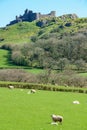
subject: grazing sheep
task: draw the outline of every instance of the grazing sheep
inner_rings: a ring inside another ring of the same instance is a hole
[[[52,119],[54,123],[50,123],[53,124],[57,122],[60,122],[62,125],[63,117],[59,115],[53,115],[55,114],[51,115]]]
[[[10,89],[14,89],[14,86],[9,85],[8,88]]]
[[[73,104],[80,104],[80,102],[76,100],[77,101],[73,101]]]
[[[31,89],[31,93],[36,93],[36,90],[35,89]]]

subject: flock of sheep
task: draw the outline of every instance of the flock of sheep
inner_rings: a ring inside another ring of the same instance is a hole
[[[58,123],[62,124],[63,120],[63,116],[59,115],[52,114],[51,117],[53,122],[50,124],[54,125],[58,125]],[[28,94],[35,93],[36,93],[36,90],[34,89],[30,89],[32,90],[28,91]],[[73,101],[73,104],[80,104],[80,102],[76,100],[77,101]],[[10,85],[7,87],[10,89],[14,89],[14,86]]]

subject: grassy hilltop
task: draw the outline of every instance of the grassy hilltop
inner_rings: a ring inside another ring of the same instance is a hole
[[[59,36],[63,35],[62,36],[70,34],[70,35],[74,35],[76,33],[85,33],[87,29],[87,18],[78,18],[72,19],[67,16],[69,15],[66,15],[65,19],[61,18],[62,17],[48,18],[49,19],[45,18],[38,21],[37,20],[33,22],[20,22],[16,24],[8,26],[1,28],[0,29],[0,45],[10,43],[10,44],[17,43],[15,44],[20,43],[28,43],[30,40],[31,36],[34,36],[38,34],[39,39],[40,38],[42,37],[46,38],[43,36],[47,35],[47,36],[51,33],[57,33],[57,36],[61,37]],[[38,25],[40,26],[37,26]]]
[[[24,23],[20,23],[9,26],[2,28],[0,28],[0,37],[1,41],[0,39],[0,45],[4,44],[8,44],[8,43],[13,44],[17,43],[15,44],[21,43],[19,44],[23,43],[26,43],[30,41],[30,37],[33,35],[34,35],[38,32],[39,28],[39,27],[36,26],[35,22],[29,23],[31,22],[22,22]]]

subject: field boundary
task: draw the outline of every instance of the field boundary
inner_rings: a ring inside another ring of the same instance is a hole
[[[40,90],[45,90],[54,91],[67,92],[73,92],[82,93],[86,93],[87,95],[87,88],[72,87],[59,86],[55,85],[52,85],[48,84],[50,85],[44,84],[39,84],[29,83],[15,82],[0,82],[0,87],[9,87],[7,86],[12,85],[16,88],[28,89],[32,89],[32,88]]]

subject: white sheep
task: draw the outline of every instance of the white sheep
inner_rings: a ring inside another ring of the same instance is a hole
[[[73,101],[73,104],[80,104],[80,102],[76,100],[77,101]]]
[[[53,114],[52,116],[51,114],[52,119],[54,123],[50,123],[53,124],[57,124],[55,123],[60,122],[62,125],[63,117],[62,116]]]
[[[10,85],[7,87],[10,89],[14,89],[14,86]]]
[[[35,89],[31,89],[31,93],[36,93],[36,90]]]

